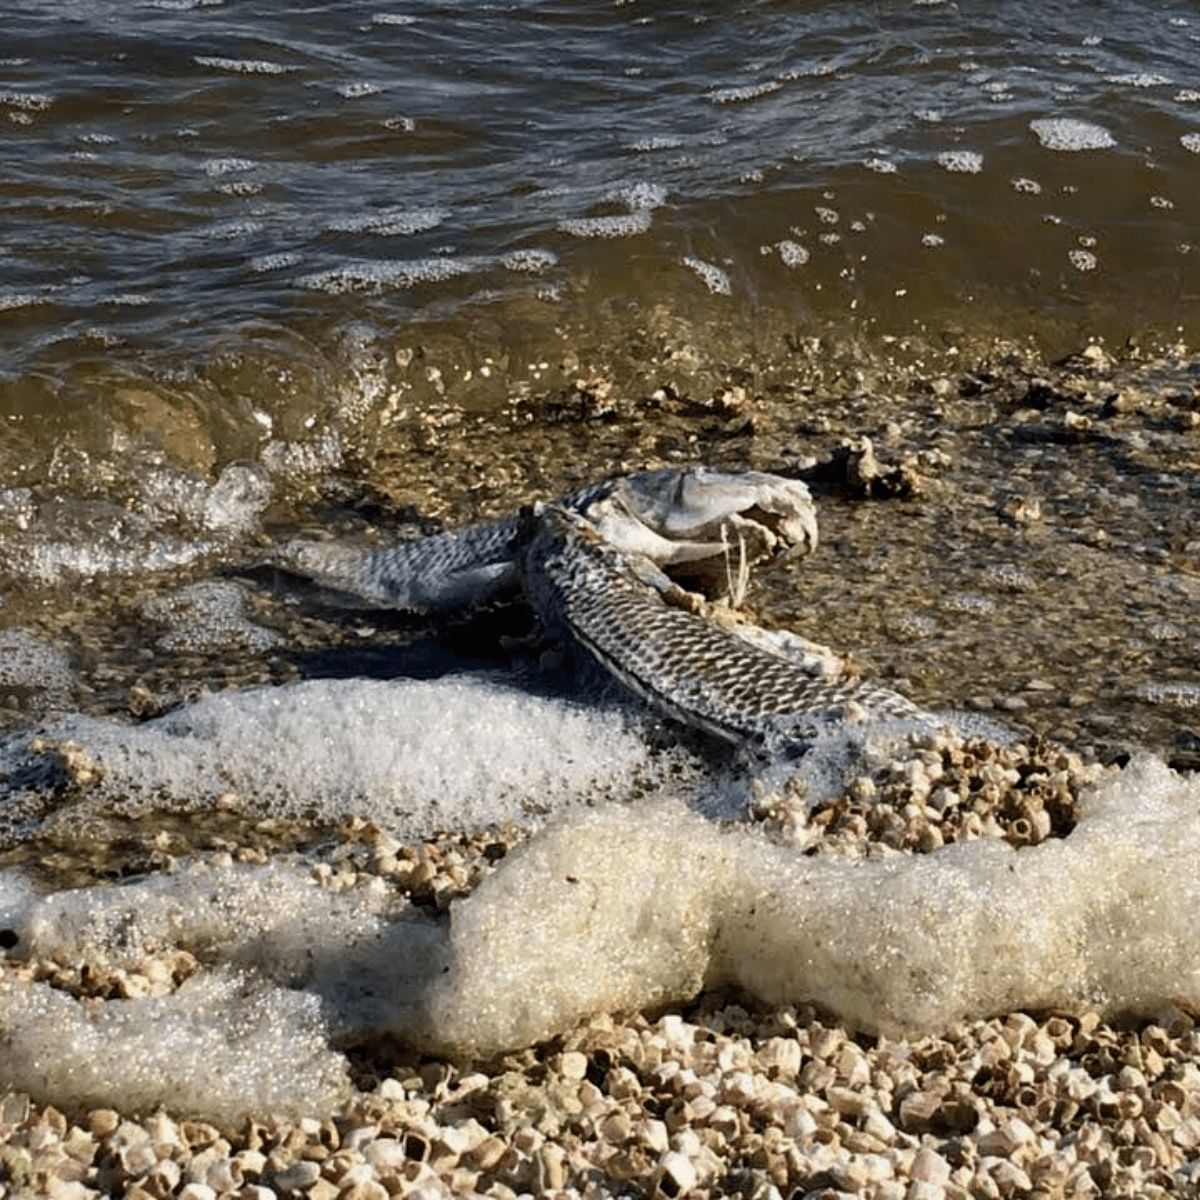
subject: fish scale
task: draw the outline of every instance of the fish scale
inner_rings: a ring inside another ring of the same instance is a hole
[[[919,709],[899,693],[859,682],[835,683],[813,675],[791,659],[773,654],[667,600],[670,581],[647,582],[653,573],[637,570],[628,558],[603,544],[580,515],[549,507],[535,516],[520,557],[526,593],[546,625],[582,646],[605,669],[652,706],[682,722],[737,744],[761,744],[771,749],[807,743],[823,728],[859,715],[908,719],[922,715]]]

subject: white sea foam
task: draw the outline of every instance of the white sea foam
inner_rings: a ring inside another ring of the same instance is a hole
[[[1180,141],[1184,148],[1195,153],[1200,153],[1200,133],[1190,133],[1181,136]]]
[[[1193,934],[1200,903],[1200,786],[1146,756],[1111,774],[1082,802],[1080,822],[1069,836],[1018,851],[992,838],[953,845],[929,854],[850,862],[833,856],[810,858],[749,828],[723,828],[669,801],[575,810],[511,853],[469,898],[451,905],[449,923],[391,909],[378,882],[345,893],[322,890],[299,864],[200,866],[130,884],[33,898],[19,878],[0,883],[0,902],[22,952],[66,961],[118,964],[154,945],[189,948],[203,968],[174,995],[80,1005],[43,983],[11,981],[0,987],[0,1084],[62,1103],[137,1109],[160,1103],[229,1120],[250,1111],[326,1111],[345,1087],[345,1072],[331,1042],[388,1031],[426,1050],[471,1057],[531,1044],[566,1031],[591,1014],[684,1003],[706,987],[736,984],[769,1004],[819,1003],[853,1028],[895,1037],[946,1029],[961,1018],[1021,1009],[1151,1014],[1163,1002],[1200,1005],[1200,952]]]
[[[1169,706],[1184,709],[1200,708],[1200,681],[1163,681],[1141,685],[1136,693],[1140,699],[1153,704]]]
[[[444,222],[449,214],[446,210],[437,208],[417,209],[387,208],[380,211],[349,215],[334,220],[326,227],[335,232],[365,232],[383,236],[405,236],[434,229]]]
[[[698,275],[712,293],[722,295],[730,295],[732,291],[731,281],[727,273],[719,267],[695,256],[685,256],[682,262]]]
[[[0,311],[37,305],[48,301],[50,297],[40,294],[16,292],[0,293]]]
[[[593,238],[606,238],[634,236],[647,232],[652,225],[652,212],[644,209],[622,214],[591,217],[569,218],[560,221],[558,227],[561,231],[578,237]]]
[[[216,56],[195,56],[194,61],[199,65],[237,74],[280,75],[292,69],[281,64],[267,60],[235,59]]]
[[[1168,77],[1160,73],[1148,72],[1138,72],[1110,75],[1105,77],[1107,82],[1141,89],[1154,87],[1171,85],[1173,81]]]
[[[709,93],[709,99],[716,103],[723,104],[733,104],[740,103],[773,93],[781,89],[783,85],[780,81],[774,79],[754,84],[742,85],[719,88]]]
[[[338,86],[336,90],[343,98],[351,99],[382,93],[382,87],[368,81],[352,81]]]
[[[164,466],[148,469],[141,480],[136,507],[128,509],[101,501],[82,501],[59,498],[39,504],[28,501],[8,530],[4,503],[0,493],[0,550],[13,570],[28,577],[51,583],[70,576],[88,577],[153,571],[185,565],[213,552],[231,538],[252,532],[272,496],[272,485],[264,469],[252,463],[231,462],[211,485],[191,474]],[[186,537],[167,531],[176,522],[189,527],[198,536]]]
[[[653,210],[663,205],[667,198],[667,190],[660,185],[646,181],[640,181],[633,183],[619,186],[607,195],[607,199],[624,203],[632,212]]]
[[[45,111],[53,102],[53,98],[50,94],[0,90],[0,106],[26,112]]]
[[[162,1108],[202,1114],[231,1124],[255,1113],[303,1114],[330,1110],[350,1089],[345,1059],[330,1048],[318,996],[278,987],[266,987],[234,972],[216,971],[195,976],[172,995],[91,1006],[47,986],[0,978],[0,1026],[7,1040],[0,1081],[31,1094],[89,1108],[117,1102],[127,1113]]]
[[[954,150],[941,153],[937,157],[938,164],[947,171],[957,173],[980,173],[983,168],[983,156],[977,152],[965,150]]]
[[[1111,133],[1104,127],[1095,123],[1073,118],[1046,118],[1030,121],[1030,128],[1044,148],[1059,151],[1078,151],[1113,147],[1116,143]]]
[[[781,260],[786,266],[793,267],[805,265],[810,260],[810,252],[802,245],[794,241],[786,239],[778,243],[777,247]]]
[[[203,169],[208,176],[217,177],[232,173],[238,173],[253,169],[258,165],[254,160],[236,157],[225,157],[206,160],[203,164]]]
[[[81,717],[52,726],[47,735],[79,745],[100,773],[81,809],[135,813],[156,805],[186,811],[207,811],[217,800],[280,816],[311,817],[332,825],[358,814],[404,837],[424,836],[444,828],[478,828],[509,819],[533,820],[552,809],[609,795],[627,795],[655,772],[654,755],[621,713],[543,698],[478,677],[463,675],[432,681],[325,680],[213,696],[156,720],[132,727]],[[232,584],[214,593],[211,586],[199,594],[193,588],[152,603],[151,617],[169,624],[169,637],[181,640],[269,632],[248,622]]]
[[[397,261],[360,261],[299,277],[296,281],[297,286],[337,294],[360,292],[382,292],[386,290],[411,288],[421,284],[441,282],[471,274],[489,268],[493,259],[472,256],[460,258],[448,257],[429,257],[421,259]]]
[[[551,251],[539,247],[505,252],[501,260],[504,267],[509,271],[531,274],[543,274],[558,263],[558,256]]]
[[[35,688],[44,692],[60,691],[70,688],[75,678],[66,653],[23,629],[0,629],[0,688]]]
[[[158,645],[169,650],[241,649],[263,652],[277,645],[281,639],[277,633],[256,623],[249,614],[246,593],[239,584],[228,581],[209,580],[193,584],[174,592],[154,597],[142,605],[143,616],[166,627],[156,640]]]
[[[684,139],[678,135],[664,134],[656,134],[639,138],[628,144],[628,149],[637,152],[651,152],[668,149],[675,149],[685,144]]]
[[[559,222],[558,229],[577,237],[621,237],[638,235],[647,231],[651,225],[653,212],[667,201],[667,190],[660,185],[646,181],[622,184],[609,189],[602,198],[603,202],[624,204],[626,213],[564,219]]]
[[[256,256],[250,259],[248,264],[251,270],[257,273],[266,273],[289,268],[302,262],[304,258],[303,254],[293,251],[282,251]]]

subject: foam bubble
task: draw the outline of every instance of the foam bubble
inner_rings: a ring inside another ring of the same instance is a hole
[[[1117,144],[1108,129],[1095,123],[1072,118],[1047,118],[1030,121],[1030,128],[1043,147],[1051,150],[1071,152],[1111,147]]]
[[[769,80],[762,83],[729,87],[717,89],[709,93],[709,99],[716,103],[723,104],[732,104],[745,102],[780,90],[784,86],[779,80]]]
[[[532,248],[508,252],[503,255],[501,260],[504,267],[510,271],[533,274],[541,274],[558,264],[558,257],[550,250]]]
[[[286,269],[302,262],[304,257],[302,253],[291,251],[285,251],[256,256],[249,260],[250,269],[257,273],[266,273]]]
[[[351,99],[377,94],[383,91],[382,86],[366,81],[353,81],[338,86],[335,91],[344,98]]]
[[[557,225],[561,231],[578,237],[595,238],[607,238],[635,236],[646,232],[651,228],[652,214],[649,210],[640,210],[635,212],[615,215],[564,219]]]
[[[953,150],[941,153],[937,157],[938,164],[945,170],[956,173],[978,173],[982,171],[983,165],[983,156],[977,152],[965,150]]]
[[[1200,999],[1193,917],[1199,903],[1200,785],[1185,781],[1154,760],[1140,759],[1094,794],[1078,827],[1066,838],[1019,851],[988,838],[931,853],[854,863],[806,857],[745,830],[725,831],[670,806],[631,813],[609,808],[574,816],[515,852],[472,896],[451,908],[449,969],[422,993],[423,1015],[410,1008],[399,1019],[421,1043],[456,1052],[485,1053],[546,1038],[596,1011],[635,1009],[687,1001],[704,986],[739,985],[769,1004],[818,1003],[855,1028],[895,1036],[945,1029],[961,1018],[1026,1008],[1146,1014],[1168,999],[1194,1006]],[[537,920],[513,919],[521,912],[537,912]]]
[[[448,216],[447,210],[434,208],[413,210],[400,208],[388,208],[380,211],[343,217],[332,222],[326,227],[335,232],[366,232],[384,236],[399,236],[422,232],[438,227]]]
[[[23,629],[0,630],[0,687],[35,688],[46,691],[59,691],[69,688],[74,681],[74,674],[64,652]]]
[[[421,284],[442,282],[484,270],[491,265],[492,260],[479,257],[430,257],[422,259],[402,261],[362,261],[299,277],[296,281],[297,286],[337,294],[360,292],[379,293],[392,288],[411,288]]]
[[[0,488],[0,523],[9,524],[20,530],[26,530],[34,518],[36,510],[32,493],[29,488]]]
[[[618,187],[607,198],[625,203],[631,211],[652,210],[662,206],[667,200],[667,190],[660,185],[645,181],[640,181],[635,183]]]
[[[233,582],[205,581],[147,601],[141,608],[145,616],[168,627],[156,640],[163,649],[198,651],[217,648],[233,648],[266,651],[281,642],[279,635],[255,623],[247,614],[247,595],[241,586]]]
[[[785,265],[791,267],[802,266],[810,260],[810,254],[808,250],[798,243],[785,239],[777,244],[781,260]]]
[[[1200,133],[1190,133],[1181,136],[1180,141],[1184,148],[1194,153],[1200,153]]]
[[[0,979],[0,1025],[6,1049],[0,1075],[2,1085],[55,1103],[87,1109],[115,1103],[128,1113],[166,1108],[233,1124],[251,1116],[275,1112],[297,1116],[329,1111],[351,1090],[344,1057],[330,1049],[317,996],[276,987],[264,987],[235,972],[212,972],[193,977],[172,995],[88,1005],[46,984],[10,978]]]
[[[39,112],[49,108],[53,101],[53,97],[48,94],[0,90],[0,105],[9,108],[25,112]]]
[[[162,1104],[221,1117],[275,1109],[322,1111],[344,1088],[344,1067],[331,1041],[389,1032],[428,1052],[489,1056],[559,1035],[598,1011],[630,1011],[690,1001],[702,988],[737,985],[770,1005],[816,1002],[853,1028],[900,1037],[946,1029],[961,1019],[1021,1009],[1096,1010],[1103,1015],[1150,1013],[1164,1002],[1200,1005],[1194,915],[1200,902],[1200,785],[1140,756],[1080,800],[1080,820],[1069,836],[1019,850],[987,837],[919,855],[849,861],[770,842],[757,828],[720,826],[668,801],[572,810],[503,860],[469,897],[451,904],[449,924],[390,908],[385,889],[369,883],[347,891],[320,888],[301,864],[203,864],[118,887],[102,886],[37,898],[18,880],[0,888],[24,954],[109,966],[172,946],[187,948],[201,968],[178,992],[150,1000],[79,1003],[44,984],[11,980],[0,986],[1,1083],[53,1101],[137,1109]]]
[[[31,306],[47,302],[48,297],[41,294],[14,292],[0,294],[0,311]]]
[[[236,157],[225,157],[206,160],[202,165],[205,173],[210,176],[217,177],[232,173],[243,172],[255,168],[258,164],[253,160]]]
[[[713,264],[694,256],[685,256],[682,262],[700,277],[712,294],[730,295],[732,291],[731,280],[725,271]]]
[[[1200,708],[1200,682],[1165,681],[1145,684],[1137,688],[1136,693],[1138,698],[1153,704],[1169,706],[1184,709]]]
[[[1129,86],[1141,89],[1171,85],[1173,81],[1160,73],[1145,72],[1117,74],[1106,76],[1106,82],[1124,86]]]
[[[675,149],[684,145],[684,139],[676,135],[658,134],[640,138],[628,144],[628,149],[635,152],[650,152],[668,149]]]
[[[604,202],[624,204],[628,212],[621,214],[566,219],[559,222],[559,230],[579,237],[615,237],[637,235],[645,232],[650,228],[653,211],[666,203],[667,191],[660,185],[645,181],[619,185],[609,190],[604,197]]]
[[[1099,261],[1097,257],[1092,251],[1084,249],[1073,249],[1068,252],[1068,259],[1077,270],[1084,272],[1095,270]]]
[[[210,67],[219,70],[239,74],[280,75],[291,69],[281,64],[266,60],[235,59],[216,56],[195,56],[194,60],[198,65]]]
[[[419,837],[447,828],[478,828],[509,819],[536,819],[538,814],[606,794],[625,795],[658,773],[655,756],[621,712],[587,707],[525,693],[473,675],[429,681],[320,680],[209,697],[161,718],[131,728],[81,716],[49,727],[46,737],[76,744],[96,768],[96,777],[81,804],[84,808],[135,814],[156,805],[186,811],[210,809],[219,796],[248,810],[339,823],[352,815],[366,816],[400,836]],[[223,628],[232,602],[235,632],[242,626],[238,598],[186,590],[169,603],[188,620],[198,599]],[[205,637],[204,623],[191,620],[180,633]]]

